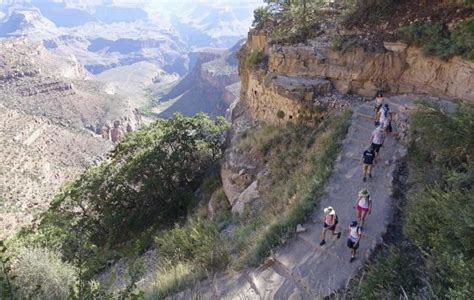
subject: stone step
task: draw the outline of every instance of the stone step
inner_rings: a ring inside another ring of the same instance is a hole
[[[285,277],[290,283],[296,286],[305,297],[305,298],[312,299],[312,297],[316,296],[317,294],[311,287],[296,270],[290,268],[284,264],[277,258],[273,258],[274,260],[272,267],[273,270],[280,275]]]

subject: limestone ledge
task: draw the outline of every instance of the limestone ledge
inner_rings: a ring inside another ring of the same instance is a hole
[[[244,53],[248,53],[253,49],[263,49],[268,57],[268,72],[278,75],[300,77],[325,78],[331,80],[336,88],[343,93],[354,93],[366,96],[373,96],[379,91],[395,93],[422,93],[474,101],[474,62],[465,60],[460,57],[455,57],[446,61],[437,58],[424,55],[420,49],[406,46],[402,43],[386,43],[386,51],[382,53],[369,53],[360,48],[350,52],[343,53],[332,49],[330,45],[309,41],[307,45],[272,45],[268,43],[265,32],[250,32]]]

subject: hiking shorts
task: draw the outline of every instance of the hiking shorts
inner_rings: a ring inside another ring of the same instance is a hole
[[[369,210],[369,208],[364,208],[358,205],[357,208],[358,211],[361,212],[368,212]]]
[[[333,225],[329,225],[325,223],[324,222],[323,227],[327,229],[328,230],[333,231],[335,230],[338,223],[337,220]]]
[[[369,173],[370,173],[372,168],[372,164],[365,164],[364,162],[363,168],[364,172]]]
[[[382,145],[372,143],[371,145],[375,152],[376,153],[378,154]]]
[[[359,243],[358,242],[354,242],[352,239],[348,238],[347,241],[347,247],[351,249],[355,249],[354,250],[358,249],[359,245]]]

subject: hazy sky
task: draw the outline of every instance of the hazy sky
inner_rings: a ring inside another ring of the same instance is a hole
[[[158,6],[161,4],[165,5],[174,4],[183,4],[204,3],[213,4],[213,6],[225,5],[228,6],[256,6],[260,4],[263,4],[263,0],[111,0],[46,0],[0,0],[0,4],[23,3],[39,2],[46,3],[61,3],[65,3],[85,5],[95,5],[103,3],[108,3],[112,2],[121,5],[125,5],[129,4],[133,5],[142,4],[149,6],[157,5]]]

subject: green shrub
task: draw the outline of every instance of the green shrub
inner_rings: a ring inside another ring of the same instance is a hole
[[[283,119],[285,117],[285,113],[283,111],[279,110],[276,115],[278,119]]]
[[[70,264],[66,263],[61,260],[61,253],[44,248],[34,248],[20,247],[14,249],[14,258],[12,261],[12,272],[16,277],[15,282],[20,288],[18,292],[21,297],[29,298],[32,294],[37,298],[41,298],[45,297],[49,299],[66,299],[78,280],[78,269]]]
[[[216,164],[222,153],[228,125],[223,118],[212,120],[203,114],[199,114],[193,117],[184,117],[178,114],[171,119],[158,121],[127,136],[111,153],[108,161],[97,167],[90,168],[75,181],[67,185],[61,193],[55,197],[48,212],[43,216],[41,228],[55,227],[63,228],[65,233],[77,232],[77,225],[81,223],[88,240],[98,246],[121,243],[133,238],[139,233],[156,224],[164,226],[173,224],[177,219],[186,215],[190,205],[194,205],[193,192],[200,186],[206,172]]]
[[[253,26],[257,28],[261,28],[267,21],[271,20],[272,16],[272,13],[269,7],[259,7],[255,9],[254,14],[254,19],[252,25]]]
[[[474,137],[472,133],[474,129],[474,104],[460,104],[456,112],[451,114],[445,112],[437,106],[424,104],[412,117],[412,125],[415,130],[414,137],[415,141],[409,151],[414,154],[411,160],[415,175],[422,174],[426,175],[413,177],[414,181],[421,187],[419,191],[410,195],[407,210],[406,224],[404,229],[406,234],[425,255],[429,286],[435,295],[445,295],[449,298],[472,298],[474,294],[474,261],[472,257],[474,250],[474,192]]]
[[[432,22],[418,22],[400,28],[401,36],[408,42],[417,46],[421,47],[424,53],[436,56],[442,59],[447,59],[455,55],[462,55],[467,59],[474,59],[474,16],[461,22],[454,28],[453,32],[449,32],[446,26],[440,23]]]
[[[274,142],[279,138],[278,136],[280,135],[278,127],[270,125],[266,125],[263,127],[255,130],[255,129],[250,132],[246,133],[246,136],[240,142],[238,146],[240,148],[244,151],[256,151],[265,156],[272,147]]]
[[[217,226],[213,223],[197,220],[199,221],[191,221],[182,226],[177,225],[172,229],[155,238],[156,243],[160,255],[170,261],[175,262],[179,261],[192,263],[202,270],[215,271],[224,268],[229,262],[228,251],[223,241],[220,236]]]
[[[424,53],[446,59],[454,55],[460,54],[461,52],[460,48],[450,40],[450,34],[446,27],[442,23],[422,22],[416,22],[411,25],[400,28],[400,32],[405,39],[410,43],[414,44],[422,48]]]
[[[349,13],[344,16],[343,23],[344,26],[349,28],[355,26],[377,25],[383,18],[389,16],[400,3],[400,0],[356,0],[352,8]]]
[[[252,49],[248,57],[247,58],[247,62],[250,66],[254,66],[254,67],[264,62],[265,58],[265,57],[264,53],[262,49]]]
[[[337,35],[333,37],[331,44],[332,49],[336,51],[339,51],[343,53],[354,51],[356,48],[364,46],[363,45],[362,40],[356,35],[347,35],[343,36],[339,35]]]
[[[17,289],[15,279],[16,275],[12,274],[11,269],[11,257],[5,244],[3,240],[0,240],[0,299],[15,299]]]
[[[409,294],[406,296],[411,296],[411,293],[422,286],[421,280],[419,278],[422,274],[415,264],[413,264],[412,249],[401,249],[403,247],[391,246],[381,254],[375,262],[368,265],[362,280],[351,288],[349,296],[350,299],[396,299],[398,295]]]
[[[154,278],[152,279],[151,283],[147,284],[144,289],[145,299],[162,299],[175,293],[182,289],[186,286],[190,284],[190,282],[196,281],[203,278],[203,274],[193,272],[193,268],[191,264],[178,261],[165,261],[155,274]]]
[[[460,48],[462,53],[465,58],[470,60],[474,60],[474,17],[472,17],[459,23],[455,29],[452,34],[452,39],[456,45],[456,46]],[[474,3],[474,0],[471,1]]]

